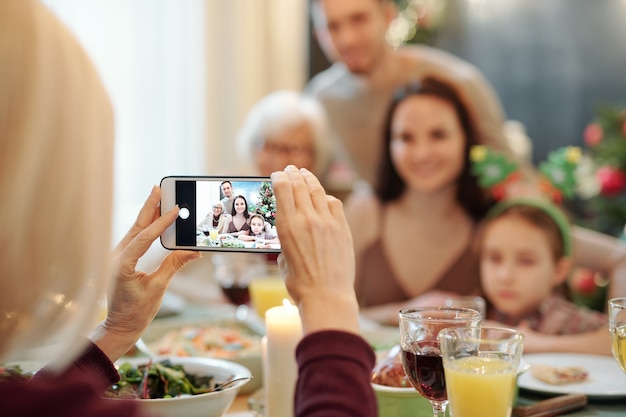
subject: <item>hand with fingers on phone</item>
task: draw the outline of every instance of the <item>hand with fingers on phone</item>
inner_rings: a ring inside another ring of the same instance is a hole
[[[355,266],[352,237],[345,218],[341,201],[326,194],[318,179],[308,170],[289,166],[284,171],[272,173],[272,184],[276,198],[277,208],[276,227],[281,240],[283,253],[279,257],[279,266],[290,296],[299,307],[304,331],[310,333],[320,330],[332,329],[358,333],[358,305],[354,288]]]
[[[116,263],[116,281],[114,290],[107,303],[107,315],[105,320],[97,326],[91,338],[113,362],[130,349],[156,315],[171,278],[187,263],[202,256],[198,252],[188,251],[174,251],[167,255],[153,272],[149,273],[136,270],[136,266],[139,260],[166,228],[174,222],[178,214],[177,206],[160,216],[159,214],[160,188],[155,186],[140,212],[134,224],[114,250],[114,259]]]

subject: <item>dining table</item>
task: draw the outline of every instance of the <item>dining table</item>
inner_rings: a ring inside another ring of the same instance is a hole
[[[587,405],[580,409],[564,413],[559,415],[565,416],[578,417],[621,417],[626,416],[626,398],[597,401],[588,401]],[[225,415],[225,417],[265,417],[260,413],[251,409],[250,398],[255,394],[240,394],[235,400],[230,408]],[[546,399],[547,397],[538,395],[521,390],[518,399],[518,405],[530,405]],[[429,414],[422,416],[417,415],[414,417],[430,417],[433,415]]]
[[[237,311],[236,307],[228,304],[219,304],[215,300],[208,304],[189,303],[185,305],[178,305],[175,314],[169,314],[163,319],[155,318],[155,322],[175,319],[177,323],[184,321],[188,318],[193,320],[199,317],[206,318],[208,323],[213,319],[233,318],[233,320],[242,320],[236,317]],[[626,416],[626,395],[621,396],[602,398],[589,398],[587,404],[582,408],[558,415],[577,417],[609,417]],[[248,392],[239,394],[225,415],[227,417],[263,417],[262,413],[251,408],[258,408],[263,399],[260,390],[252,393]],[[380,328],[364,319],[361,325],[364,338],[370,342],[374,349],[384,348],[397,343],[397,330],[387,326]],[[520,389],[518,396],[518,405],[530,405],[555,396],[524,389]],[[252,315],[250,323],[253,328],[262,331],[264,326],[259,321],[258,317],[254,317],[253,309],[249,309]],[[623,374],[623,385],[626,390],[626,374]],[[431,413],[423,417],[431,417]]]

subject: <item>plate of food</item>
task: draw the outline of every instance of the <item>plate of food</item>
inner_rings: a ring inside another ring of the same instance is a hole
[[[596,355],[567,353],[538,353],[524,355],[522,361],[529,366],[529,370],[519,376],[518,383],[520,388],[544,394],[585,394],[591,399],[602,399],[626,397],[626,376],[620,369],[613,357]]]
[[[204,318],[199,318],[192,320],[162,320],[153,322],[145,331],[142,338],[153,353],[160,356],[190,357],[205,357],[232,361],[246,367],[252,372],[254,379],[243,387],[241,393],[249,393],[259,387],[262,381],[261,342],[262,335],[249,326],[242,322],[229,320],[211,320]]]

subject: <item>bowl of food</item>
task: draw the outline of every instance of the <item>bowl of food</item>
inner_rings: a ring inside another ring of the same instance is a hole
[[[226,360],[239,364],[250,370],[254,378],[241,389],[241,393],[251,393],[260,388],[262,381],[261,341],[262,335],[243,322],[230,320],[209,320],[201,318],[194,320],[162,320],[153,322],[146,330],[142,336],[151,351],[157,356],[203,357]]]
[[[377,399],[378,407],[378,416],[383,417],[428,417],[432,416],[432,407],[429,401],[418,393],[416,389],[411,385],[403,369],[400,355],[401,351],[399,346],[394,346],[389,351],[379,355],[376,365],[372,372],[371,379],[373,388]]]
[[[114,401],[121,399],[130,399],[142,402],[143,407],[155,414],[164,417],[220,417],[228,410],[240,390],[252,375],[248,369],[231,361],[210,358],[188,357],[159,357],[154,359],[144,358],[122,358],[116,365],[120,374],[120,381],[106,392],[107,399]],[[241,378],[231,384],[223,384],[228,381]]]

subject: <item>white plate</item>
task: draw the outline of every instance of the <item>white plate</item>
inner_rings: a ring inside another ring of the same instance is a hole
[[[583,366],[589,374],[586,382],[563,385],[551,385],[538,380],[532,376],[530,371],[523,373],[518,380],[519,387],[536,392],[550,394],[585,394],[590,398],[598,398],[596,399],[626,397],[626,375],[621,370],[613,357],[596,355],[561,353],[540,353],[523,355],[523,361],[530,365],[541,364],[559,367],[564,366]]]

